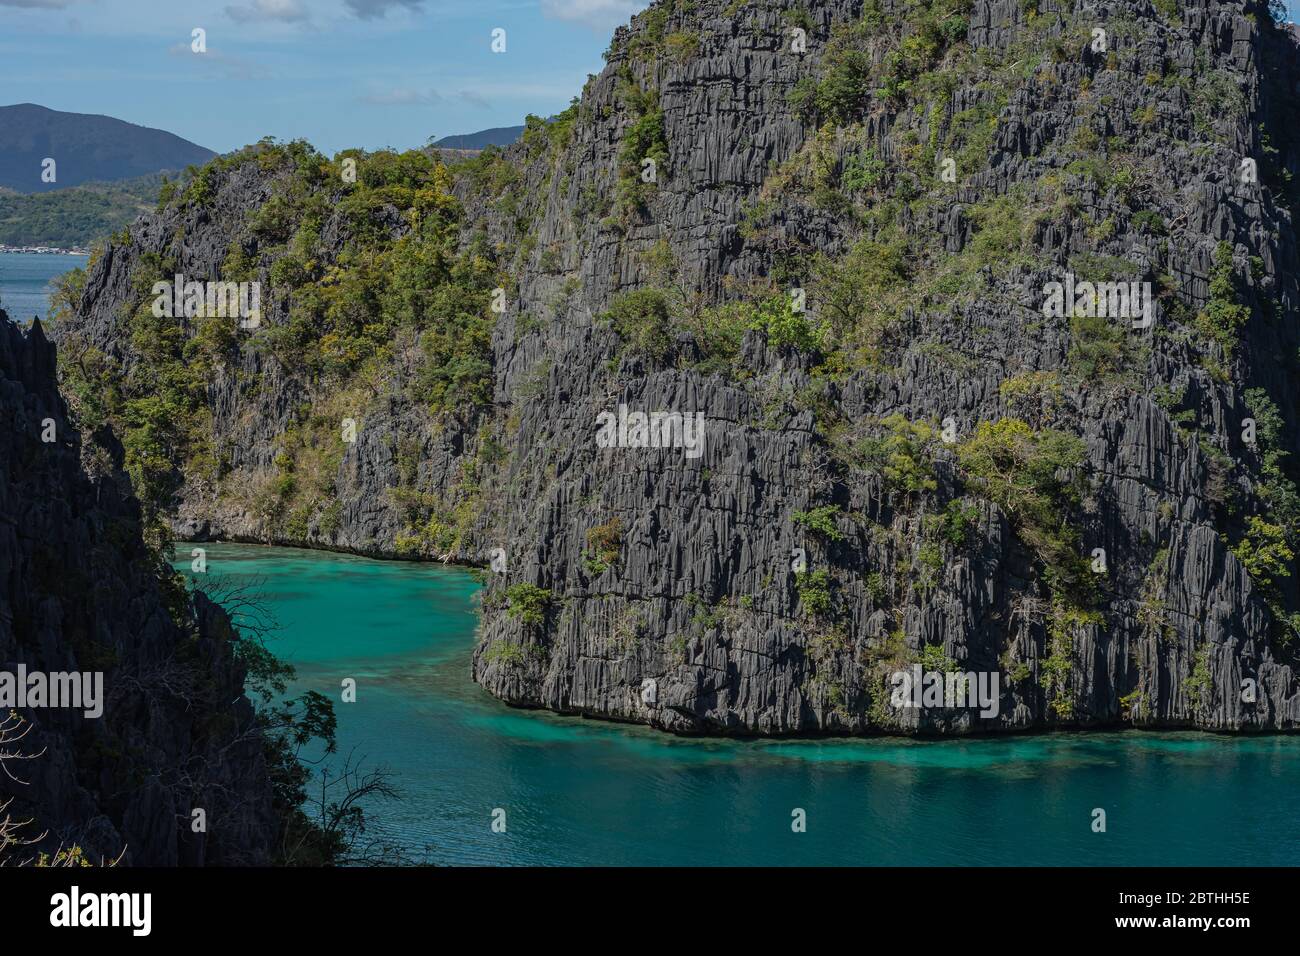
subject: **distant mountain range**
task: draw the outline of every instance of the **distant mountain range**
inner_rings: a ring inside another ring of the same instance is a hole
[[[143,127],[102,115],[62,112],[31,104],[0,107],[0,245],[46,245],[64,248],[82,247],[123,227],[143,211],[154,207],[165,173],[175,180],[187,166],[204,164],[217,154],[165,131]],[[443,137],[434,146],[466,157],[490,146],[506,146],[517,141],[526,127],[519,125]],[[42,162],[48,157],[56,161],[56,182],[41,182]]]
[[[472,133],[447,136],[435,141],[434,147],[481,150],[491,145],[500,146],[507,146],[517,141],[525,129],[523,125],[487,129]]]
[[[0,107],[0,186],[22,193],[48,192],[88,183],[130,179],[167,170],[180,170],[192,164],[203,164],[217,154],[163,130],[139,126],[107,116],[56,111],[30,103]],[[44,160],[55,159],[55,182],[42,182]]]

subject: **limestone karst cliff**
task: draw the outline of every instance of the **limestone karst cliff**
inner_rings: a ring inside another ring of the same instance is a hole
[[[1296,465],[1300,334],[1295,233],[1297,44],[1261,3],[1016,0],[845,0],[757,3],[659,2],[614,35],[605,68],[553,122],[531,120],[519,145],[448,166],[422,153],[320,156],[303,144],[263,144],[206,166],[106,248],[69,290],[59,328],[69,400],[85,421],[119,434],[147,516],[188,536],[248,539],[477,563],[493,561],[473,678],[509,703],[642,722],[681,733],[947,733],[1099,725],[1289,731],[1299,719]],[[913,665],[1000,675],[998,712],[889,706],[890,675]],[[253,318],[155,316],[152,287],[182,274],[189,281],[260,281],[261,311]],[[601,447],[597,419],[620,408],[704,416],[702,449]],[[1099,315],[1096,297],[1052,311],[1051,288],[1133,288],[1134,315]]]
[[[63,706],[18,706],[14,717],[6,703],[5,773],[0,773],[0,817],[12,842],[0,839],[0,862],[11,865],[78,849],[89,864],[118,861],[123,865],[263,865],[270,861],[279,830],[261,736],[243,689],[245,668],[234,660],[229,619],[203,596],[169,590],[142,538],[139,508],[115,473],[112,436],[101,434],[102,467],[83,467],[83,443],[57,390],[55,350],[37,321],[24,333],[0,310],[0,669],[11,675],[100,673],[103,687],[94,712]],[[206,832],[194,832],[193,809],[204,809]]]

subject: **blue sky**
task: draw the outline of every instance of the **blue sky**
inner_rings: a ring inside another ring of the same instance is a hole
[[[264,137],[305,138],[328,154],[350,146],[409,148],[434,137],[520,123],[528,112],[547,116],[567,106],[589,74],[601,70],[610,32],[650,0],[142,0],[0,0],[0,104],[32,102],[59,110],[104,114],[167,130],[222,153]],[[190,52],[193,29],[206,30],[207,54]],[[491,52],[492,30],[506,30],[506,53]]]
[[[566,107],[591,73],[599,72],[612,29],[648,4],[647,0],[151,0],[0,0],[0,105],[31,102],[59,110],[103,114],[169,131],[222,153],[270,135],[283,139],[303,137],[328,154],[350,146],[407,148],[441,136],[521,123],[527,113],[549,115]],[[206,30],[207,54],[191,52],[193,29]],[[492,30],[505,29],[506,52],[492,53]]]

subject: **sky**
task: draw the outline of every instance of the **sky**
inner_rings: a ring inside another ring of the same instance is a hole
[[[168,131],[218,152],[230,151],[269,135],[284,140],[303,137],[328,155],[348,147],[409,149],[442,136],[522,123],[527,113],[549,116],[567,107],[591,73],[599,73],[612,31],[650,0],[154,0],[0,0],[0,105],[29,102],[64,111],[101,114]],[[205,31],[206,53],[193,52],[195,29]],[[492,51],[496,29],[504,30],[504,52]]]
[[[348,147],[409,149],[441,136],[520,124],[529,112],[546,117],[566,107],[591,73],[599,72],[612,30],[650,0],[162,0],[0,0],[0,105],[27,102],[70,112],[99,113],[174,133],[220,153],[235,149],[269,135],[284,140],[302,137],[329,155]],[[193,30],[205,30],[206,53],[193,52]],[[493,53],[493,30],[505,30],[505,52]]]

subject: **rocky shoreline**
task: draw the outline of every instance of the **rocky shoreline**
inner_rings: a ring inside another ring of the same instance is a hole
[[[90,250],[76,247],[69,249],[41,246],[11,246],[0,244],[0,253],[40,254],[45,255],[77,255],[82,256],[89,255]]]

